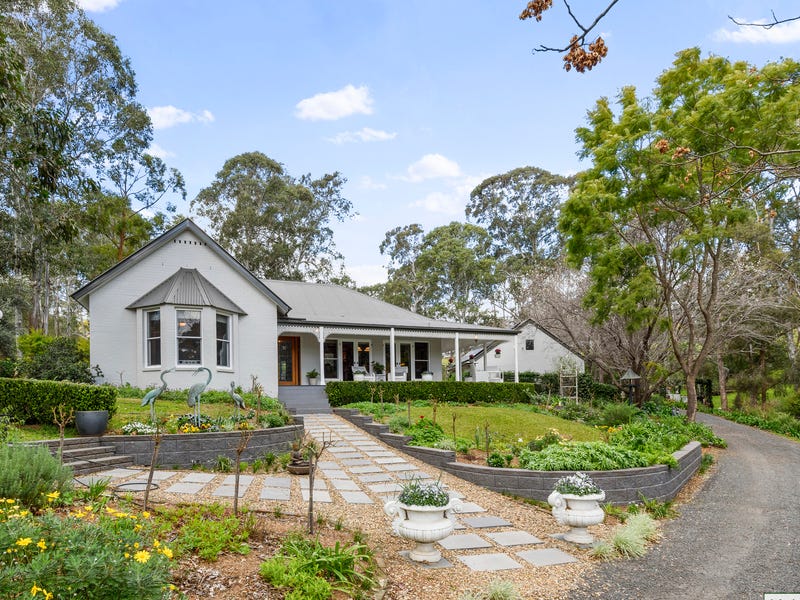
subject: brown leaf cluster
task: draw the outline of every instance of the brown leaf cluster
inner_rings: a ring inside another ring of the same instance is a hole
[[[565,70],[570,71],[573,67],[578,72],[582,73],[593,68],[607,55],[608,49],[602,37],[599,37],[586,48],[578,43],[578,37],[574,35],[570,41],[570,45],[568,53],[563,57]]]
[[[542,13],[552,7],[552,0],[530,0],[526,7],[519,16],[520,20],[523,20],[531,18],[535,18],[536,21],[542,21]]]

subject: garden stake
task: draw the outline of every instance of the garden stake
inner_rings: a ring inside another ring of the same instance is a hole
[[[437,400],[430,396],[430,398],[432,405],[432,417],[433,423],[435,426],[437,419]]]
[[[147,511],[150,488],[151,486],[160,445],[162,437],[161,424],[160,422],[156,422],[156,430],[152,437],[154,444],[146,487],[144,493],[143,506],[143,510]]]
[[[407,416],[409,425],[413,424],[412,423],[411,418],[411,401],[409,398],[407,401]]]
[[[238,494],[239,488],[240,468],[241,456],[248,444],[253,434],[252,430],[242,430],[240,440],[236,450],[235,477],[235,484],[233,506],[234,504],[234,515],[238,515]]]
[[[457,416],[455,412],[455,410],[452,415],[452,422],[453,436],[454,444],[456,441],[456,420]]]
[[[489,455],[490,444],[489,427],[489,423],[487,420],[484,425],[485,444],[487,459]]]
[[[378,394],[380,403],[382,406],[384,399],[383,400],[384,395],[384,391],[383,387],[379,386],[378,389]]]
[[[56,407],[52,407],[52,411],[54,416],[54,423],[58,425],[60,434],[59,437],[59,441],[58,454],[60,463],[63,465],[63,454],[64,436],[66,424],[71,421],[74,415],[74,410],[72,407],[67,414],[63,404],[58,404],[58,414],[56,411]]]
[[[314,535],[313,500],[313,496],[315,473],[319,459],[327,448],[333,445],[333,438],[326,440],[323,433],[321,444],[317,445],[313,439],[309,440],[305,445],[305,451],[306,457],[309,462],[309,496],[308,519],[308,529],[309,535]]]

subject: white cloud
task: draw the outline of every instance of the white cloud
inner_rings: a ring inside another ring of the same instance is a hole
[[[198,113],[194,113],[171,105],[147,108],[147,111],[153,124],[154,129],[164,129],[172,127],[176,125],[195,122],[204,123],[210,123],[215,120],[214,115],[208,110],[204,110]]]
[[[121,0],[79,0],[78,4],[85,12],[102,12],[113,9],[119,4]]]
[[[429,212],[453,216],[462,215],[464,210],[464,202],[462,197],[454,191],[446,192],[440,192],[436,191],[428,194],[423,198],[414,202],[410,206],[413,208],[420,208]]]
[[[381,265],[355,265],[346,267],[347,274],[360,286],[372,285],[379,283],[383,283],[387,281],[387,273],[385,267]]]
[[[407,180],[413,182],[420,182],[425,180],[450,177],[457,177],[461,175],[460,167],[457,163],[440,154],[426,154],[421,159],[410,165],[407,169]]]
[[[341,132],[330,138],[325,138],[329,141],[336,144],[341,144],[349,142],[365,142],[386,141],[396,139],[397,133],[390,133],[385,131],[372,129],[365,127],[358,131],[349,131]]]
[[[791,21],[791,22],[775,25],[769,28],[754,26],[742,26],[735,29],[718,29],[712,36],[715,41],[724,42],[758,44],[786,44],[800,41],[800,21]],[[758,24],[765,24],[770,21],[762,19],[753,21],[743,18],[736,18],[737,22],[750,22]]]
[[[176,155],[174,153],[167,150],[155,143],[152,143],[150,147],[148,148],[147,153],[162,160],[170,157],[174,157]]]
[[[369,176],[362,176],[359,180],[359,188],[369,190],[385,190],[388,186],[385,184],[376,182]]]
[[[372,106],[373,102],[367,86],[354,87],[351,83],[337,91],[317,94],[309,98],[301,100],[296,106],[295,117],[304,120],[335,120],[355,114],[373,114]]]

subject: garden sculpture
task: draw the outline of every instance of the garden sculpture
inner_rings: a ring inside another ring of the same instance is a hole
[[[235,388],[235,384],[232,380],[230,383],[230,389],[229,393],[234,402],[236,409],[236,417],[238,422],[240,408],[241,409],[246,409],[246,407],[243,399],[240,395],[236,393]]]
[[[155,423],[156,419],[155,414],[155,400],[167,389],[168,385],[164,378],[167,373],[175,371],[174,367],[161,372],[160,377],[162,383],[161,387],[149,391],[144,397],[141,404],[142,407],[149,404],[150,408],[150,414],[151,422]]]
[[[205,370],[207,374],[207,380],[203,383],[196,383],[189,388],[187,401],[189,407],[194,407],[194,416],[195,424],[198,428],[200,425],[200,396],[209,384],[212,378],[212,374],[209,368],[204,367],[200,367],[193,372],[197,374]]]

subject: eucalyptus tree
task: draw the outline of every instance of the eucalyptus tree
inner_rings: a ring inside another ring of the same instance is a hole
[[[268,278],[327,281],[339,274],[342,256],[336,249],[330,224],[334,220],[343,221],[353,215],[351,202],[341,196],[341,188],[346,180],[337,172],[314,179],[309,174],[296,178],[287,173],[284,166],[260,152],[247,152],[227,160],[210,185],[202,190],[191,203],[192,210],[209,221],[211,230],[222,245],[232,252],[241,263],[258,276]]]
[[[601,320],[612,314],[624,315],[633,323],[658,315],[659,325],[668,333],[672,352],[687,383],[687,417],[693,420],[696,410],[695,380],[727,327],[719,319],[725,273],[745,257],[768,269],[749,230],[770,214],[773,191],[796,167],[798,146],[796,114],[800,114],[800,64],[788,59],[759,68],[714,56],[701,60],[699,48],[680,51],[671,69],[660,75],[652,100],[640,100],[632,87],[621,90],[618,114],[607,99],[600,99],[588,115],[588,125],[577,130],[583,157],[591,161],[591,167],[579,175],[576,188],[562,210],[561,222],[571,263],[586,268],[592,283],[585,299]]]

